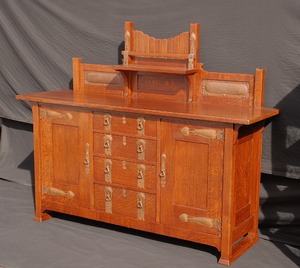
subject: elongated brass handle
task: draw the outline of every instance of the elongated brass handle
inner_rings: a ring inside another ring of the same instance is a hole
[[[60,113],[55,111],[45,110],[41,110],[40,113],[40,118],[46,118],[59,119],[72,120],[73,118],[72,114],[68,112],[64,113]]]
[[[196,136],[209,139],[215,139],[219,140],[223,142],[224,140],[224,131],[223,129],[219,129],[219,130],[209,128],[205,129],[191,129],[187,126],[181,129],[181,133],[185,136]]]
[[[75,197],[75,194],[71,191],[70,190],[66,191],[65,191],[52,187],[43,186],[42,188],[42,192],[43,194],[54,195],[65,197],[71,199]]]
[[[217,131],[214,129],[190,129],[190,128],[186,126],[181,129],[181,133],[185,136],[191,136],[189,135],[197,136],[210,139],[216,139],[217,137]]]
[[[182,222],[190,222],[194,223],[207,227],[211,228],[214,227],[214,220],[210,218],[206,217],[192,217],[187,214],[184,213],[179,216],[179,217]]]
[[[164,154],[162,154],[161,159],[161,170],[159,175],[161,180],[161,186],[164,187],[165,187],[166,183],[166,155]]]

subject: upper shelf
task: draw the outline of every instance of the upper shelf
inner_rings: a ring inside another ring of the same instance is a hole
[[[115,65],[114,68],[115,70],[120,71],[131,71],[150,72],[160,73],[179,74],[186,75],[193,74],[197,72],[197,69],[189,69],[181,67],[160,66],[151,65],[137,64],[136,64],[130,64],[126,66],[124,65]]]
[[[184,60],[188,59],[188,54],[169,53],[164,53],[146,52],[137,52],[129,51],[128,54],[128,56],[130,56],[144,58],[164,59],[179,60]],[[123,56],[125,53],[123,50],[122,52]]]

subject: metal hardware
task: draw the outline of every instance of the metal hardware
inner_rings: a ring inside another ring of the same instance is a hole
[[[225,138],[225,132],[222,128],[222,130],[218,130],[217,133],[217,140],[221,140],[219,141],[224,142]]]
[[[211,218],[205,217],[194,217],[190,216],[187,214],[184,213],[180,215],[179,218],[182,222],[189,222],[193,223],[210,228],[215,228],[219,231],[221,231],[221,219],[215,220]]]
[[[162,154],[161,159],[161,170],[159,175],[161,180],[161,185],[164,189],[166,182],[166,155],[164,154]]]
[[[194,60],[195,56],[194,53],[190,53],[188,56],[188,68],[189,70],[194,68]]]
[[[112,141],[113,139],[111,135],[104,135],[103,139],[104,143],[103,148],[104,146],[105,154],[110,155],[111,155],[111,149]]]
[[[145,194],[143,193],[138,193],[137,196],[137,216],[138,220],[144,220],[144,210]]]
[[[122,143],[125,147],[127,143],[127,139],[126,136],[123,136]]]
[[[145,151],[146,141],[142,139],[139,139],[137,142],[137,149],[138,159],[140,160],[144,160],[145,158]]]
[[[124,114],[122,118],[122,122],[125,126],[126,122],[126,118]]]
[[[65,191],[52,187],[48,187],[44,185],[42,187],[42,193],[44,194],[60,196],[65,197],[71,199],[75,197],[75,195],[71,190]]]
[[[85,152],[85,156],[84,163],[86,171],[87,176],[88,175],[90,170],[90,147],[89,143],[86,143]]]
[[[146,169],[145,165],[141,164],[138,164],[137,167],[138,171],[137,178],[137,183],[139,188],[144,188],[145,175],[145,171]]]
[[[128,53],[130,49],[130,33],[127,29],[125,33],[124,44],[125,42],[125,47],[123,59],[123,65],[128,66]]]
[[[42,118],[59,119],[72,120],[73,118],[72,114],[68,112],[64,113],[60,113],[55,111],[45,110],[40,110],[40,116],[41,120]]]
[[[104,129],[110,131],[111,129],[111,120],[112,116],[109,114],[104,114],[103,119],[103,121]]]
[[[212,139],[224,140],[224,130],[220,130],[218,131],[214,129],[191,129],[187,126],[181,129],[181,133],[185,136],[198,136],[203,138]]]
[[[142,118],[138,118],[137,121],[137,126],[138,134],[140,135],[144,135],[145,133],[145,125],[146,121],[145,119],[141,117]]]
[[[122,162],[122,167],[125,171],[127,167],[126,161],[124,159]]]
[[[196,36],[194,32],[192,34],[191,32],[190,43],[190,52],[188,56],[188,69],[193,69],[194,67],[195,52],[196,48],[195,50]]]
[[[105,188],[105,212],[110,213],[112,213],[112,192],[113,192],[111,187],[107,186]]]
[[[123,199],[124,198],[128,195],[127,194],[126,189],[123,189],[122,192]]]
[[[109,159],[105,159],[104,162],[104,173],[105,181],[111,183],[112,181],[112,161]]]

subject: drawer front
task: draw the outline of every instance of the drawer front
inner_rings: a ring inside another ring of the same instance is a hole
[[[156,165],[147,165],[140,163],[132,162],[123,160],[117,160],[108,158],[98,157],[94,157],[94,179],[103,183],[111,183],[130,187],[142,190],[143,189],[150,191],[155,191],[156,183]]]
[[[156,145],[156,141],[154,140],[139,139],[139,138],[101,133],[96,132],[94,135],[94,154],[97,156],[114,157],[118,157],[140,161],[145,161],[156,162],[156,154],[157,150]]]
[[[115,132],[122,133],[153,137],[157,137],[157,122],[151,118],[146,116],[132,115],[128,114],[108,113],[94,113],[94,130],[109,132]]]
[[[155,195],[151,194],[114,187],[106,186],[98,184],[95,184],[95,209],[97,210],[116,215],[120,215],[131,218],[136,219],[143,221],[155,222]]]

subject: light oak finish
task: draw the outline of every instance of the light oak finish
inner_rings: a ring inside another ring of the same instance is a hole
[[[199,24],[191,24],[189,31],[167,39],[157,39],[135,30],[133,22],[125,22],[123,65],[115,66],[82,63],[81,59],[73,58],[73,90],[58,90],[17,96],[17,99],[30,101],[32,105],[34,130],[35,197],[36,207],[35,221],[43,221],[50,217],[47,211],[55,211],[206,244],[217,248],[221,254],[219,263],[229,265],[257,241],[260,168],[261,163],[262,137],[265,120],[280,113],[277,109],[263,108],[264,70],[259,69],[253,74],[230,74],[204,71],[199,61]]]

